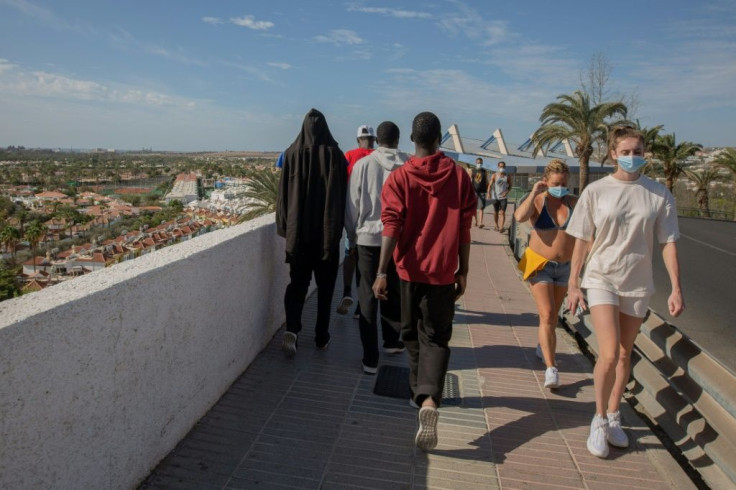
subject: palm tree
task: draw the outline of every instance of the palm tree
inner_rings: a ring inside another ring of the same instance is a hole
[[[46,236],[47,228],[37,220],[29,225],[25,231],[25,237],[29,242],[31,249],[34,267],[34,273],[36,270],[36,262],[35,251],[38,245],[43,239]]]
[[[683,170],[685,174],[696,186],[696,197],[699,208],[705,217],[710,217],[709,200],[708,190],[711,183],[716,181],[721,180],[720,167],[709,165],[701,169],[697,170],[687,168]]]
[[[684,167],[684,160],[688,157],[692,156],[702,149],[702,145],[687,141],[677,144],[675,133],[657,136],[652,148],[653,156],[661,162],[664,172],[666,187],[672,193],[675,182],[682,172]]]
[[[17,243],[20,241],[21,235],[19,229],[8,225],[0,230],[0,242],[6,249],[10,251],[13,257],[15,257]]]
[[[660,131],[663,129],[664,125],[659,125],[649,128],[641,126],[640,122],[637,118],[635,126],[641,133],[644,139],[644,147],[645,151],[644,156],[647,161],[647,164],[643,171],[645,174],[653,178],[658,174],[662,173],[662,169],[661,165],[655,162],[652,150]]]
[[[268,169],[256,170],[251,176],[248,188],[244,194],[245,198],[250,199],[249,208],[245,214],[241,215],[238,221],[240,223],[275,211],[278,192],[278,187],[279,177],[278,173]]]
[[[731,171],[732,177],[736,178],[736,149],[732,148],[725,148],[723,152],[719,154],[714,163],[719,166],[727,169]]]
[[[542,124],[534,133],[531,140],[535,143],[534,156],[545,147],[549,147],[564,139],[570,139],[575,145],[575,152],[580,164],[580,192],[584,189],[588,181],[589,160],[594,151],[593,144],[596,140],[602,138],[608,128],[606,120],[617,115],[626,118],[627,108],[622,102],[604,102],[591,107],[590,96],[580,91],[576,91],[571,95],[558,95],[558,102],[549,104],[543,109],[540,119]]]

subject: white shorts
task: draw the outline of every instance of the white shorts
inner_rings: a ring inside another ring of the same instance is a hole
[[[613,292],[601,289],[594,289],[588,288],[586,292],[587,303],[589,307],[604,304],[617,306],[620,312],[633,317],[644,318],[648,309],[649,301],[650,297],[635,297],[621,296]]]

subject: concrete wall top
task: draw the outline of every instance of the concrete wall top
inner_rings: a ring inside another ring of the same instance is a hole
[[[283,295],[289,272],[284,260],[284,240],[276,235],[273,214],[244,224],[213,232],[59,285],[0,304],[0,488],[134,488],[210,408],[270,340],[283,320]]]

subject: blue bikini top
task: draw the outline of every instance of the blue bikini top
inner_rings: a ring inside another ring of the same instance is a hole
[[[533,226],[536,230],[565,230],[572,216],[573,208],[565,197],[565,203],[568,208],[568,216],[564,224],[560,226],[557,225],[547,209],[546,202],[547,197],[545,194],[543,202],[543,206],[541,211]]]

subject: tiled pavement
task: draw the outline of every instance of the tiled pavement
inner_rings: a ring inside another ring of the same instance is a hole
[[[287,360],[280,350],[281,331],[215,406],[144,482],[143,489],[168,488],[222,489],[227,488],[375,488],[379,489],[438,488],[458,489],[567,488],[611,489],[628,488],[695,488],[650,431],[625,405],[624,421],[634,444],[627,450],[612,449],[606,461],[591,456],[584,445],[594,407],[590,364],[563,330],[558,330],[558,362],[563,386],[554,393],[543,389],[544,366],[535,356],[537,318],[533,300],[516,273],[505,235],[474,227],[468,290],[457,306],[449,371],[459,377],[462,405],[440,408],[439,446],[426,454],[413,446],[417,415],[406,400],[373,395],[374,376],[363,375],[357,321],[350,315],[334,315],[331,326],[332,342],[327,351],[315,350],[310,327],[301,332],[297,357]],[[305,306],[305,325],[311,325],[317,311],[314,295]],[[405,354],[382,356],[381,363],[406,366]],[[342,289],[338,282],[335,304]]]

